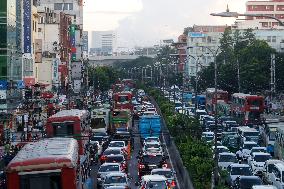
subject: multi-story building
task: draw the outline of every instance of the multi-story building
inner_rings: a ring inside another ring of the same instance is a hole
[[[21,90],[23,85],[22,72],[22,7],[23,5],[21,0],[1,0],[0,3],[0,37],[0,100],[0,112],[10,112],[20,103],[22,95]]]
[[[284,21],[284,0],[259,0],[257,1],[247,1],[246,4],[246,13],[249,14],[263,14],[273,16],[281,20],[282,21]],[[252,17],[248,16],[245,21],[237,21],[236,24],[239,29],[244,29],[248,28],[257,29],[280,28],[279,24],[276,20],[270,19],[266,17]]]
[[[199,71],[202,67],[207,66],[212,62],[214,61],[214,58],[211,52],[212,51],[216,51],[220,45],[219,41],[222,36],[223,33],[228,26],[200,26],[194,25],[192,29],[188,34],[187,43],[187,55],[188,53],[186,71],[188,74],[188,76],[196,76],[197,71]]]
[[[97,56],[104,55],[104,56],[111,55],[115,54],[117,51],[117,35],[115,31],[93,31],[92,34],[92,39],[90,53]]]

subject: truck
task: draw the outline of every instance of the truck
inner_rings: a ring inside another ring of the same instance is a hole
[[[143,140],[148,137],[160,137],[161,131],[161,119],[160,115],[144,115],[140,117],[139,124],[139,132],[141,140]]]
[[[128,109],[115,109],[111,111],[110,120],[110,124],[108,128],[108,132],[109,134],[113,134],[117,132],[118,130],[122,131],[121,130],[129,131],[131,129],[132,125],[132,118],[131,111]]]

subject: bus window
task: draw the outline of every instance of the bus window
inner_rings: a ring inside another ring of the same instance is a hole
[[[255,100],[248,100],[248,105],[254,106],[258,106],[257,107],[261,105],[261,101],[257,99],[253,99]]]
[[[71,136],[74,134],[74,123],[72,122],[64,122],[62,123],[53,123],[52,125],[53,127],[54,137]]]
[[[61,189],[61,177],[60,173],[49,173],[45,174],[32,174],[24,175],[20,176],[20,183],[21,189],[39,189],[37,188],[46,189]]]

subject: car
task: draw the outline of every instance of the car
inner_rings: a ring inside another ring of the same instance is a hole
[[[97,176],[97,181],[98,187],[102,186],[102,184],[104,181],[107,174],[115,172],[123,172],[123,169],[120,163],[105,163],[101,165],[98,171]]]
[[[120,163],[123,169],[127,172],[127,164],[126,160],[124,156],[119,154],[120,155],[108,155],[106,158],[105,163]]]
[[[159,137],[146,137],[144,140],[144,144],[148,142],[157,142],[161,144]]]
[[[226,178],[226,183],[231,186],[233,186],[234,183],[237,178],[241,176],[252,176],[252,172],[250,166],[247,164],[240,164],[234,163],[230,165],[229,165],[227,169],[228,173],[227,180]]]
[[[202,140],[208,143],[209,143],[213,142],[214,138],[214,132],[202,132]]]
[[[217,154],[225,152],[229,152],[229,149],[225,146],[217,146]],[[214,153],[215,146],[212,146],[212,150]]]
[[[128,188],[130,188],[130,183],[128,177],[125,173],[110,173],[106,175],[104,180],[102,186],[103,189],[106,189],[111,186],[121,186],[127,189]]]
[[[126,186],[109,186],[104,189],[128,189],[124,187]]]
[[[237,178],[234,183],[234,188],[239,189],[252,189],[252,187],[257,185],[261,185],[263,184],[261,179],[259,178],[261,177],[255,176],[241,176]]]
[[[125,152],[127,152],[127,146],[125,141],[111,141],[108,146],[108,148],[119,148],[123,150]]]
[[[142,150],[144,155],[145,154],[163,154],[163,150],[159,142],[146,142],[143,147]]]
[[[144,154],[140,156],[137,156],[138,160],[138,173],[139,177],[140,177],[146,174],[149,174],[153,169],[166,167],[168,166],[166,160],[168,157],[167,156],[159,155],[152,155]]]
[[[100,158],[101,165],[103,163],[104,163],[107,158],[108,155],[122,155],[126,156],[125,155],[122,149],[120,148],[107,148],[102,154]]]
[[[166,177],[167,181],[171,188],[172,189],[176,188],[177,182],[176,184],[175,173],[172,169],[166,168],[161,168],[163,169],[159,168],[161,169],[154,169],[151,171],[151,175],[161,175]]]
[[[252,154],[252,153],[257,152],[262,152],[266,153],[267,152],[267,148],[265,147],[253,147],[251,150],[251,156]]]
[[[265,171],[263,172],[263,176],[262,176],[265,183],[272,184],[272,174],[273,174],[272,172],[275,165],[276,164],[280,163],[284,164],[284,162],[282,160],[270,159],[269,161],[268,159],[265,163],[264,167]]]
[[[146,175],[142,177],[140,182],[135,184],[138,186],[138,189],[168,189],[169,187],[168,188],[167,178],[165,176],[159,175]]]
[[[242,148],[242,154],[243,160],[247,160],[249,157],[251,153],[251,149],[254,147],[258,147],[258,144],[256,142],[250,141],[244,141]]]
[[[234,153],[224,152],[223,153],[219,153],[218,160],[218,165],[221,169],[226,170],[227,170],[228,166],[234,163],[237,163],[238,161],[235,154]]]
[[[259,175],[260,177],[265,169],[264,166],[266,161],[272,158],[270,154],[269,153],[259,152],[253,152],[251,156],[248,160],[248,164],[250,165],[252,170],[254,174],[255,175]]]

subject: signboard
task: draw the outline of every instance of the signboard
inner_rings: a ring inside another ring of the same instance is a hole
[[[59,75],[58,71],[59,67],[59,59],[55,59],[53,60],[52,73],[52,82],[56,84],[58,84],[59,80]]]
[[[24,14],[23,18],[24,24],[24,53],[31,53],[31,0],[23,0],[23,4]]]
[[[205,37],[205,34],[200,32],[190,32],[189,35],[189,37],[196,38],[201,38]]]
[[[7,90],[8,86],[8,82],[5,80],[0,80],[0,90]]]

